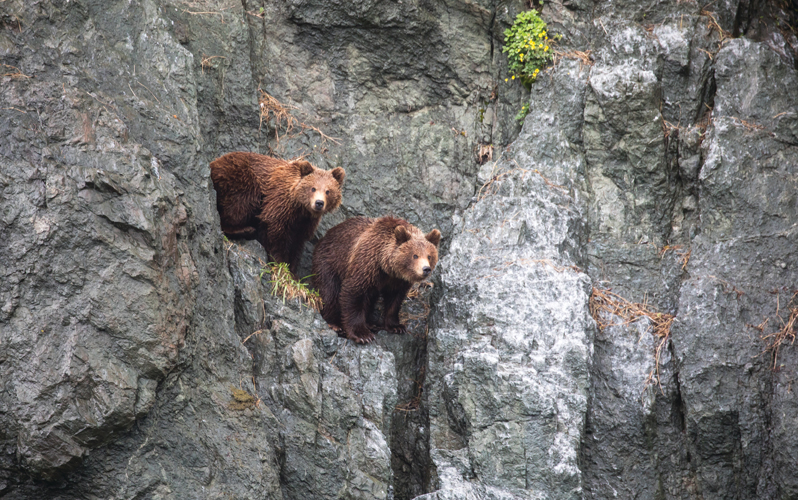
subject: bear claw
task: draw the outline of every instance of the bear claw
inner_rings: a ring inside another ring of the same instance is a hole
[[[346,336],[350,339],[359,344],[366,344],[371,343],[374,339],[375,338],[374,334],[369,332],[369,334],[364,336],[350,335]]]

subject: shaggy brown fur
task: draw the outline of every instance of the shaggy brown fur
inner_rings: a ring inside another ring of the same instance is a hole
[[[399,311],[408,291],[414,282],[421,281],[429,276],[437,263],[437,248],[442,234],[436,229],[425,235],[417,228],[403,219],[387,216],[377,219],[358,217],[349,219],[329,230],[315,248],[313,256],[314,284],[321,296],[323,303],[321,314],[331,327],[342,335],[358,343],[370,343],[375,337],[366,323],[380,295],[384,299],[384,310],[381,327],[390,332],[404,333],[407,327],[399,322]]]
[[[287,161],[253,153],[235,152],[224,155],[211,163],[211,175],[217,195],[217,204],[223,232],[230,237],[257,239],[263,246],[274,261],[288,263],[291,272],[295,273],[305,243],[313,236],[322,215],[337,208],[341,202],[341,189],[346,173],[340,166],[328,172],[320,169],[303,160]]]

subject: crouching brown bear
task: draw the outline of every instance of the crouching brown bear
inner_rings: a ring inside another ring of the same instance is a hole
[[[228,236],[235,238],[257,239],[274,261],[288,263],[291,272],[295,273],[305,244],[314,234],[322,215],[338,208],[341,202],[341,190],[345,176],[344,168],[338,167],[330,171],[322,170],[303,160],[287,161],[249,152],[232,152],[211,162],[211,176],[217,195],[217,204],[223,232]]]
[[[373,341],[374,336],[367,322],[379,297],[383,296],[384,310],[381,327],[393,333],[403,333],[407,330],[399,320],[400,308],[412,284],[429,277],[435,267],[438,258],[437,249],[441,236],[440,230],[435,229],[425,235],[416,227],[401,219],[389,216],[376,219],[361,217],[352,218],[330,229],[316,246],[313,255],[313,280],[323,302],[321,314],[330,327],[341,335],[358,343],[367,343]]]

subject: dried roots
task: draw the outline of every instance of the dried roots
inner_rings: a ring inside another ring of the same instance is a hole
[[[626,326],[642,318],[647,318],[649,322],[648,330],[659,340],[654,354],[655,366],[648,375],[644,389],[655,382],[661,388],[659,370],[662,351],[667,345],[674,319],[674,315],[654,311],[647,303],[633,303],[610,291],[593,288],[589,301],[590,313],[602,331],[609,326],[621,325]],[[613,317],[621,318],[621,323],[616,322]]]

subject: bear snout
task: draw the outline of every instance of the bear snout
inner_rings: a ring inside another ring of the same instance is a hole
[[[323,200],[316,200],[314,204],[314,208],[316,211],[320,211],[323,210],[325,203]]]
[[[424,277],[426,277],[430,275],[432,271],[431,267],[429,266],[424,266],[422,270]]]

